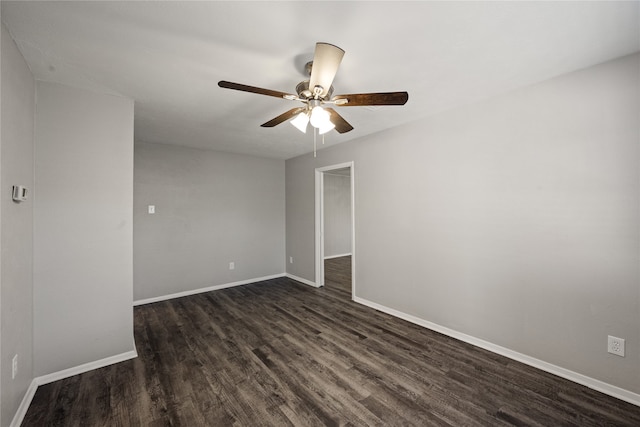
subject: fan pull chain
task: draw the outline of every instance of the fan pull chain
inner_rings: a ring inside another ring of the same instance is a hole
[[[316,141],[317,133],[317,128],[314,127],[314,158],[316,158],[316,151],[317,145]]]

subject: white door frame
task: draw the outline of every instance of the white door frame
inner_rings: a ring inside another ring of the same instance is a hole
[[[351,221],[351,251],[352,271],[351,275],[352,293],[352,300],[355,295],[355,254],[355,192],[354,161],[318,168],[315,169],[315,283],[317,287],[321,287],[325,285],[324,270],[324,172],[338,169],[349,168],[350,172]]]

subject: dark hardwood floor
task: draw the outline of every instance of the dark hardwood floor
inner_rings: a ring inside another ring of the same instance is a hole
[[[519,426],[640,426],[640,408],[546,373],[351,302],[349,257],[327,261],[325,289],[315,289],[284,278],[135,307],[135,335],[138,358],[39,387],[22,426],[318,426],[322,425]]]
[[[351,256],[343,256],[343,257],[327,259],[324,261],[325,271],[325,287],[334,291],[343,291],[347,293],[344,296],[347,300],[351,300],[351,294],[352,290],[351,285]]]

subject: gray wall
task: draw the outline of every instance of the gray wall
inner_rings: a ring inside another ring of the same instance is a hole
[[[285,223],[284,161],[166,145],[135,142],[134,282],[134,300],[142,300],[284,273]],[[156,214],[148,214],[148,205],[155,205]],[[235,270],[229,270],[229,262],[235,262]]]
[[[324,191],[324,241],[325,245],[324,252],[325,258],[351,253],[351,238],[352,234],[351,225],[351,180],[350,176],[333,174],[330,172],[323,173]]]
[[[640,280],[638,264],[640,257],[640,175],[639,82],[640,56],[636,54],[417,122],[318,152],[318,157],[304,156],[286,161],[287,215],[287,253],[295,259],[288,272],[309,280],[314,280],[314,168],[355,160],[356,263],[355,278],[358,297],[639,394],[640,390]],[[606,353],[608,334],[626,339],[627,356],[622,358]]]
[[[133,290],[132,244],[133,166],[133,100],[94,93],[58,84],[38,82],[37,87],[35,168],[34,245],[34,360],[36,377],[84,364],[134,351],[132,294]]]
[[[0,178],[1,256],[0,320],[1,354],[0,366],[1,384],[0,425],[5,426],[9,425],[33,377],[33,206],[33,194],[31,193],[28,201],[19,204],[12,201],[12,185],[23,185],[33,192],[33,137],[35,106],[35,82],[25,62],[2,23],[1,48],[1,126],[0,147],[1,174]],[[18,374],[14,381],[11,377],[12,357],[18,353]]]

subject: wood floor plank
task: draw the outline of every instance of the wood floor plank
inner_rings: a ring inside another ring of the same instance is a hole
[[[134,330],[138,358],[38,387],[22,426],[327,426],[464,426],[640,426],[640,408],[523,364],[401,320],[351,301],[351,257],[325,260],[326,287],[317,289],[283,278],[135,307]]]

